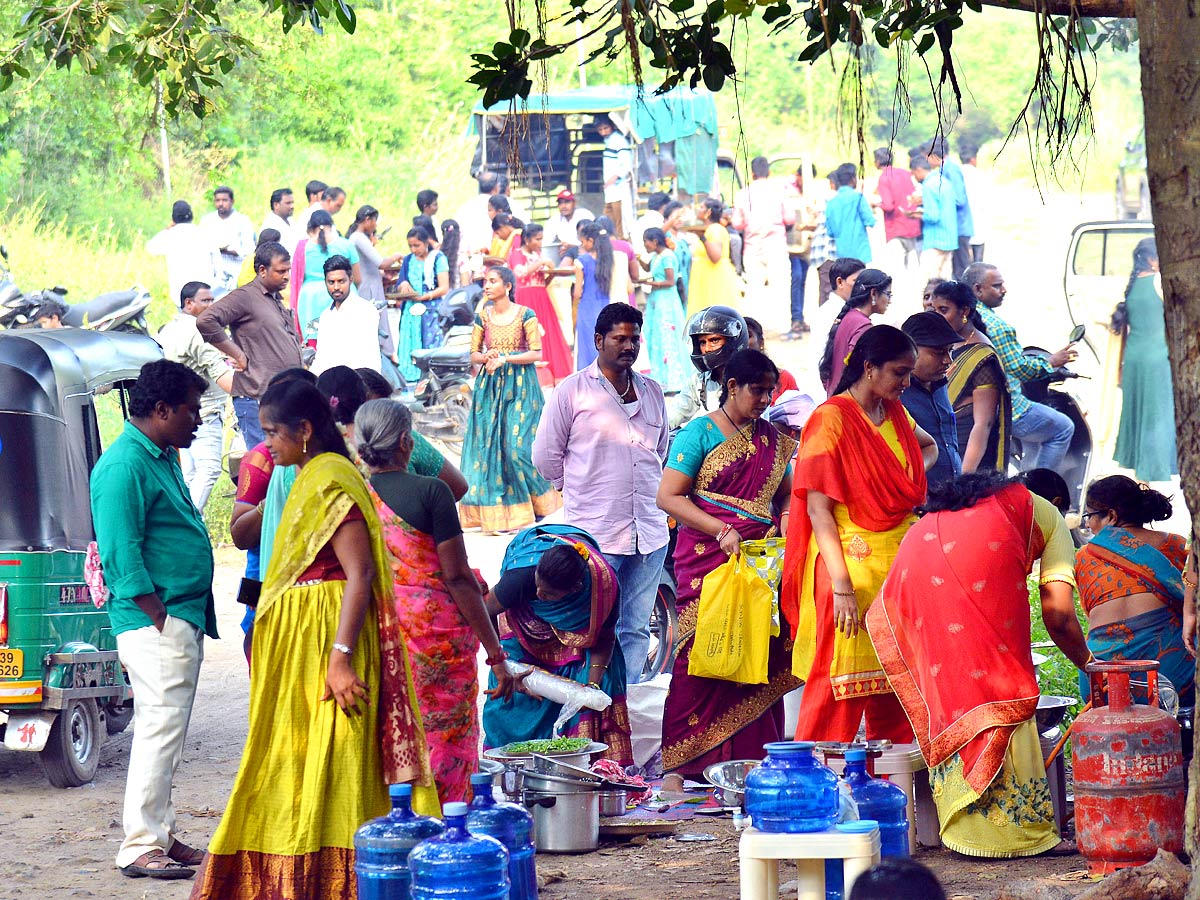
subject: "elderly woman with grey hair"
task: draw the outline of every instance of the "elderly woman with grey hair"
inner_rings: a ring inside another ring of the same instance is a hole
[[[355,439],[359,456],[371,472],[369,483],[392,562],[396,610],[404,632],[439,796],[443,803],[469,797],[471,776],[477,764],[479,740],[477,654],[481,642],[487,651],[487,661],[498,681],[494,694],[506,699],[518,685],[505,666],[506,655],[484,606],[482,584],[469,565],[453,495],[443,481],[410,473],[406,468],[413,448],[411,412],[397,400],[381,399],[365,402],[355,415]]]

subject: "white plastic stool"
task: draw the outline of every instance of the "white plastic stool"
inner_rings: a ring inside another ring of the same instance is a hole
[[[818,833],[765,833],[751,827],[742,832],[739,849],[740,875],[740,900],[779,900],[779,859],[795,860],[798,868],[798,900],[825,900],[825,860],[839,859],[843,860],[844,896],[848,895],[858,877],[880,861],[880,835],[878,827],[862,833],[847,833],[836,829]]]

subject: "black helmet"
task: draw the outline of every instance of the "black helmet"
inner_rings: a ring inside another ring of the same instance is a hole
[[[691,342],[691,361],[700,373],[707,373],[722,368],[733,354],[748,347],[748,330],[744,319],[737,311],[727,306],[718,305],[705,308],[693,315],[687,324],[687,332]],[[723,335],[729,340],[718,350],[703,355],[700,349],[700,335]]]

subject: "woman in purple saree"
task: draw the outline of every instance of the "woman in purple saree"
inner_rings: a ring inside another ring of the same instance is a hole
[[[743,350],[727,362],[720,409],[692,421],[675,437],[658,495],[658,505],[680,523],[674,558],[678,590],[680,648],[675,660],[663,721],[663,770],[685,776],[698,776],[709,764],[742,758],[761,758],[763,744],[781,739],[783,720],[781,697],[801,683],[790,673],[791,642],[786,631],[771,640],[767,684],[749,685],[688,675],[703,578],[739,550],[741,541],[779,536],[791,490],[791,460],[797,444],[761,418],[777,385],[778,369],[759,351]]]

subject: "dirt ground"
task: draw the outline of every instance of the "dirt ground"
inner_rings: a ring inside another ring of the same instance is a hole
[[[183,900],[191,883],[125,879],[113,866],[121,835],[121,812],[131,731],[107,740],[94,783],[66,791],[50,787],[34,754],[0,752],[0,900],[57,900],[61,898],[123,898]],[[680,824],[679,834],[711,834],[716,840],[686,843],[674,837],[641,837],[626,841],[604,841],[598,852],[577,856],[544,855],[538,859],[539,874],[548,882],[541,896],[546,900],[660,900],[666,896],[696,900],[730,900],[738,895],[737,837],[730,820],[691,819]],[[219,820],[240,759],[246,728],[248,679],[238,636],[239,608],[231,601],[241,569],[236,552],[219,551],[216,587],[222,641],[206,641],[206,656],[190,731],[174,790],[181,838],[195,845],[205,846]],[[1080,857],[990,862],[966,859],[943,851],[921,851],[917,857],[938,872],[953,898],[986,898],[1003,882],[1027,876],[1084,887]],[[499,563],[499,549],[472,535],[471,558],[480,558],[486,570]],[[784,870],[782,884],[793,878]]]

